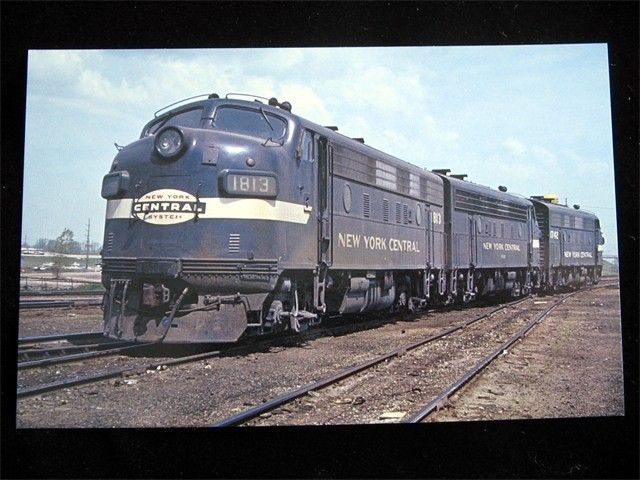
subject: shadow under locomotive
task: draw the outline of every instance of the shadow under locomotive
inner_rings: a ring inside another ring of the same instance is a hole
[[[472,316],[476,308],[493,307],[501,305],[508,306],[513,299],[509,295],[501,294],[493,296],[481,298],[469,308],[459,304],[453,304],[441,307],[431,311],[417,311],[387,312],[375,311],[368,314],[350,314],[325,318],[323,322],[323,328],[309,329],[303,332],[293,332],[288,329],[272,335],[267,339],[261,336],[247,336],[234,343],[194,343],[190,342],[180,343],[147,343],[145,349],[122,353],[122,355],[133,357],[161,357],[176,358],[204,353],[217,352],[217,357],[239,357],[257,353],[268,353],[278,348],[311,348],[314,341],[323,338],[336,338],[360,332],[374,331],[390,325],[405,324],[409,327],[420,322],[422,327],[450,327],[461,320],[457,318],[448,318],[444,323],[440,321],[443,313],[460,311]]]

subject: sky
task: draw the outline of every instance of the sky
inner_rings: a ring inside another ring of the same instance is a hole
[[[604,255],[617,255],[617,246],[611,117],[607,44],[446,47],[408,47],[144,50],[30,50],[28,64],[22,239],[33,245],[39,238],[57,238],[65,227],[74,231],[76,240],[84,242],[87,222],[91,221],[91,241],[102,243],[106,201],[100,197],[101,183],[116,153],[114,141],[123,146],[137,139],[144,124],[163,106],[197,94],[243,92],[292,102],[293,112],[322,125],[337,125],[341,133],[353,137],[363,137],[368,145],[424,168],[450,168],[452,173],[467,173],[467,180],[495,188],[505,184],[511,193],[527,196],[552,193],[599,216],[606,241]]]

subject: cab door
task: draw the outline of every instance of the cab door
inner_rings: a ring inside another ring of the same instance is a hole
[[[426,262],[431,268],[433,265],[433,244],[434,246],[432,219],[432,212],[429,205],[425,205],[425,213],[424,217],[426,238]]]
[[[317,144],[317,136],[311,131],[304,129],[296,155],[298,173],[296,182],[299,198],[298,202],[302,204],[305,211],[310,213],[310,218],[307,225],[301,227],[293,232],[293,237],[287,245],[291,256],[293,250],[301,252],[295,260],[295,268],[313,268],[318,261],[317,240],[319,236],[319,223],[317,219],[318,211],[317,207],[318,201],[318,160],[319,154]],[[301,238],[306,239],[301,243]]]
[[[332,148],[325,137],[317,137],[318,164],[318,261],[319,265],[331,266],[333,261],[333,199]]]
[[[322,313],[326,312],[325,296],[327,272],[333,263],[333,176],[332,167],[333,151],[326,137],[316,137],[315,146],[318,153],[318,177],[317,190],[318,194],[317,203],[318,207],[317,218],[317,264],[313,276],[313,295],[314,309]]]
[[[476,228],[477,220],[475,215],[469,215],[469,263],[475,266],[478,264],[477,251],[477,232]]]

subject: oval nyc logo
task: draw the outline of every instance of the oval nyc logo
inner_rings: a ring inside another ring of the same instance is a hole
[[[144,194],[141,198],[135,199],[132,205],[132,213],[135,218],[151,224],[162,225],[176,224],[192,220],[198,214],[204,213],[206,205],[202,202],[198,202],[195,196],[186,192],[174,189],[160,189]]]

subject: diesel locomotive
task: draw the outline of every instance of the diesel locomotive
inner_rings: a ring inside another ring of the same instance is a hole
[[[212,94],[200,99],[191,98],[158,111],[143,128],[139,140],[120,148],[102,185],[102,196],[107,202],[102,261],[104,335],[117,339],[148,342],[234,342],[244,336],[289,330],[300,331],[320,322],[326,315],[356,313],[378,310],[413,310],[436,304],[465,303],[482,296],[501,293],[519,296],[537,289],[552,289],[598,281],[602,267],[602,238],[598,219],[591,213],[562,206],[545,197],[525,198],[471,183],[445,170],[426,171],[339,133],[336,127],[323,127],[293,114],[290,102],[231,93],[224,98]]]

